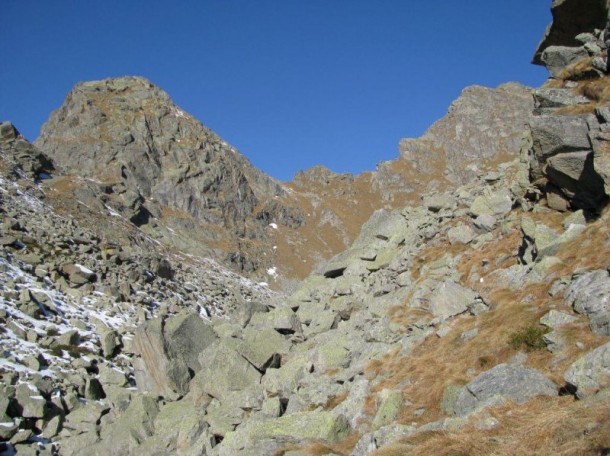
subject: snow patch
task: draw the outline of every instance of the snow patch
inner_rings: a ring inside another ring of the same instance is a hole
[[[112,209],[112,208],[107,205],[105,205],[105,206],[108,211],[109,215],[117,217],[120,217],[120,214]]]
[[[87,274],[94,274],[93,271],[77,263],[74,266],[79,269],[82,273]]]

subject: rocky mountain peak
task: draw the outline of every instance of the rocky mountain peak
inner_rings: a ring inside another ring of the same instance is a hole
[[[251,166],[247,159],[206,127],[175,105],[164,91],[142,77],[125,77],[77,84],[68,95],[63,106],[52,115],[42,128],[40,136],[35,144],[52,158],[61,167],[68,170],[77,169],[81,175],[94,178],[111,185],[120,183],[139,192],[146,198],[155,198],[160,204],[171,205],[197,216],[201,215],[222,204],[223,196],[214,201],[214,192],[222,188],[224,183],[238,187],[236,205],[237,217],[251,211],[261,194],[282,194],[281,186]],[[178,188],[187,186],[190,197],[181,196]],[[196,179],[204,174],[206,179]],[[226,224],[232,219],[225,217]]]
[[[143,226],[172,245],[197,253],[205,252],[202,248],[215,249],[242,271],[252,271],[261,267],[254,251],[242,246],[253,241],[267,242],[266,227],[277,211],[282,211],[284,220],[287,210],[273,200],[285,194],[278,182],[252,166],[244,156],[208,128],[176,106],[165,92],[142,77],[122,77],[78,84],[71,90],[62,106],[52,114],[43,127],[35,146],[47,154],[65,175],[95,183],[104,203],[139,226]],[[186,231],[198,231],[196,238]]]

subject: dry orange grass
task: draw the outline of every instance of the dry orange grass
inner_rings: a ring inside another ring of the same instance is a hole
[[[610,220],[610,209],[606,209],[597,220],[589,224],[584,232],[577,238],[570,242],[565,244],[558,252],[557,257],[561,259],[565,266],[557,272],[557,276],[566,276],[577,270],[585,270],[604,269],[610,267],[610,230],[608,223]]]
[[[471,251],[464,255],[462,260],[458,266],[458,270],[464,282],[471,274],[476,273],[480,276],[485,275],[485,271],[487,264],[492,271],[498,268],[507,268],[517,263],[517,256],[519,247],[521,243],[521,234],[519,229],[513,229],[506,235],[501,237],[496,241],[488,243],[480,249]],[[496,238],[500,233],[498,228],[494,233]]]
[[[598,107],[610,105],[610,77],[606,76],[602,78],[588,79],[579,81],[572,91],[579,95],[585,96],[591,102],[577,105],[559,108],[555,112],[560,115],[574,115],[585,114],[593,112]],[[563,86],[563,82],[559,85]]]
[[[593,57],[587,57],[564,68],[558,75],[558,79],[564,80],[570,80],[574,81],[587,80],[592,78],[596,78],[597,74],[593,68],[592,63]]]
[[[413,261],[413,265],[410,271],[412,278],[416,279],[420,278],[423,266],[428,266],[433,262],[440,259],[446,255],[455,256],[471,248],[463,244],[451,245],[445,240],[431,242],[414,256]]]
[[[606,77],[601,78],[590,81],[583,81],[575,88],[578,92],[594,102],[606,102],[610,101],[610,77],[606,76]]]
[[[485,279],[471,285],[485,300],[491,310],[476,317],[465,315],[450,321],[451,331],[444,337],[430,336],[415,347],[408,356],[402,356],[398,348],[368,363],[364,373],[371,383],[371,391],[365,403],[364,413],[370,421],[377,411],[378,393],[386,388],[403,391],[406,402],[397,419],[398,423],[422,425],[445,417],[440,406],[446,386],[465,384],[477,375],[511,359],[518,351],[509,344],[511,335],[529,326],[537,325],[540,318],[552,308],[570,312],[561,296],[550,297],[549,290],[554,279],[571,275],[575,269],[587,270],[608,267],[610,262],[610,231],[608,227],[609,209],[596,221],[589,224],[584,234],[561,249],[558,254],[563,263],[542,283],[533,283],[516,290],[503,289],[491,273],[498,267],[507,267],[513,264],[521,239],[521,232],[517,227],[505,233],[497,232],[498,239],[477,250],[472,249],[464,254],[458,269],[463,278],[475,272]],[[408,454],[435,455],[492,455],[505,456],[518,454],[555,455],[593,455],[610,446],[610,406],[589,404],[568,396],[535,399],[521,406],[511,404],[487,411],[501,423],[496,428],[489,430],[476,429],[475,419],[462,431],[423,433],[376,452],[376,456],[388,456]],[[539,370],[560,387],[564,386],[563,374],[567,367],[588,351],[604,343],[604,338],[591,333],[586,318],[581,317],[576,322],[558,329],[566,344],[560,358],[543,349],[529,352],[526,365]],[[407,302],[389,310],[390,318],[406,326],[429,315],[425,310],[408,308]],[[422,265],[441,258],[447,251],[447,245],[439,243],[421,250],[414,275],[423,280]],[[347,454],[358,438],[352,436],[339,448],[316,444],[304,449],[309,454]],[[549,212],[527,214],[532,218],[560,231],[565,215]],[[462,340],[461,333],[477,327],[478,335],[469,341]]]
[[[463,384],[482,372],[500,363],[508,361],[517,351],[509,345],[511,335],[529,326],[537,325],[540,318],[551,309],[565,307],[561,297],[552,297],[548,294],[552,280],[528,285],[516,290],[501,288],[488,273],[499,267],[507,267],[514,263],[521,236],[520,230],[514,228],[497,241],[488,244],[479,250],[472,250],[465,254],[458,269],[464,278],[474,271],[484,278],[483,282],[476,282],[473,287],[492,309],[488,312],[477,317],[465,316],[454,319],[450,333],[442,338],[430,336],[405,357],[396,350],[368,364],[365,371],[373,386],[364,411],[371,417],[376,413],[377,395],[384,388],[401,389],[410,403],[402,409],[399,420],[404,423],[425,423],[441,418],[440,402],[445,388],[451,384]],[[589,331],[587,320],[583,319],[558,331],[566,338],[567,347],[562,354],[564,359],[558,363],[547,350],[532,351],[528,356],[527,365],[540,370],[559,386],[563,386],[563,373],[567,367],[586,351],[602,344],[602,339]],[[565,249],[564,255],[575,255],[574,259],[566,256],[562,267],[568,268],[568,264],[591,268],[607,266],[610,258],[607,249],[599,250],[600,240],[610,238],[605,220],[600,220],[588,226],[586,235]],[[405,305],[390,309],[391,320],[407,325],[427,314],[421,309],[410,309]],[[544,220],[546,224],[559,229],[564,217],[559,213],[530,214],[536,220]],[[420,255],[422,265],[446,253],[441,244],[424,249]],[[462,340],[461,333],[475,327],[479,329],[478,336],[467,342]],[[557,269],[550,278],[564,276],[568,271]],[[500,265],[493,265],[487,270],[482,266],[500,258]],[[415,417],[414,412],[422,408],[427,411],[420,417]],[[576,347],[576,340],[584,344],[584,348]]]
[[[327,445],[316,442],[303,447],[292,445],[287,446],[278,451],[275,452],[274,456],[282,456],[287,452],[293,450],[299,450],[310,456],[320,456],[332,454],[343,456],[348,456],[360,438],[362,436],[358,433],[353,433],[344,440],[332,445]]]
[[[521,406],[508,405],[488,410],[499,421],[499,425],[491,430],[478,430],[475,425],[476,418],[464,429],[454,432],[438,432],[422,433],[406,440],[400,444],[389,446],[374,453],[375,456],[395,456],[407,454],[450,456],[466,455],[477,456],[551,455],[556,456],[598,455],[610,447],[610,407],[606,404],[590,405],[575,401],[570,397],[537,398]],[[410,453],[404,453],[405,445],[414,445],[414,450]]]
[[[384,389],[401,389],[409,402],[401,411],[399,421],[406,424],[414,422],[421,424],[439,419],[443,416],[440,406],[441,400],[446,387],[452,384],[465,384],[480,373],[500,363],[508,361],[517,351],[509,346],[510,335],[529,325],[534,324],[549,309],[545,305],[535,312],[530,311],[531,304],[523,304],[518,294],[505,290],[499,290],[490,295],[494,310],[478,317],[464,316],[454,319],[450,333],[444,337],[430,336],[413,350],[409,356],[401,356],[398,350],[394,350],[383,357],[372,361],[366,366],[365,373],[374,385],[367,400],[365,413],[372,417],[376,411],[377,394]],[[541,351],[536,357],[536,365],[548,365],[552,355],[546,351]],[[460,334],[475,327],[479,329],[478,335],[470,341],[464,341]],[[426,410],[421,417],[414,416],[415,411],[422,408]]]

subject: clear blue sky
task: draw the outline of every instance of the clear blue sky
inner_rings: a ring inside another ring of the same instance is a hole
[[[215,0],[53,0],[2,0],[0,36],[4,51],[0,68],[0,120],[11,120],[29,140],[34,140],[51,111],[58,108],[73,85],[80,81],[127,75],[143,75],[168,92],[175,102],[244,153],[258,167],[281,180],[289,180],[295,172],[321,163],[338,172],[358,172],[374,169],[377,162],[396,158],[399,138],[420,136],[431,123],[442,116],[464,87],[474,84],[493,86],[513,80],[537,87],[547,78],[546,69],[529,64],[536,46],[550,18],[550,0]]]

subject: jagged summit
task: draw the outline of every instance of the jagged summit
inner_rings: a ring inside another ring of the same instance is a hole
[[[80,83],[71,90],[62,106],[52,114],[43,127],[35,145],[52,159],[56,165],[66,176],[95,183],[104,203],[169,244],[188,251],[201,254],[216,251],[215,256],[226,259],[243,272],[267,267],[258,257],[263,250],[271,250],[265,230],[271,218],[281,223],[290,211],[278,205],[275,199],[285,194],[282,186],[275,180],[252,166],[244,156],[197,120],[180,109],[163,90],[142,77],[123,77]]]
[[[54,113],[44,125],[35,145],[50,156],[61,168],[112,185],[120,184],[139,193],[141,197],[155,200],[160,204],[174,207],[211,222],[227,226],[242,222],[262,199],[283,193],[281,186],[271,178],[253,167],[245,157],[210,130],[176,106],[165,92],[142,77],[125,77],[77,84],[68,95],[62,107]]]

